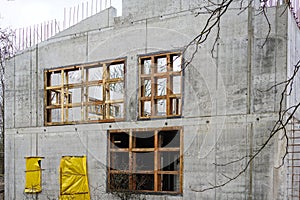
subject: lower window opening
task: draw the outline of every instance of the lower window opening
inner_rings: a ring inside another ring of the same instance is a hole
[[[108,189],[113,192],[118,191],[126,191],[142,193],[161,193],[180,194],[182,193],[183,165],[182,150],[183,146],[182,137],[182,131],[181,127],[171,127],[160,130],[156,129],[121,130],[114,130],[108,131],[108,141],[110,141],[108,147],[109,157],[108,164]]]

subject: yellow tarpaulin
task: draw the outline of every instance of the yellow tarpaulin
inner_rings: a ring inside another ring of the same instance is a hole
[[[86,163],[86,156],[78,157],[64,156],[66,157],[62,157],[60,164],[60,200],[70,200],[68,199],[77,200],[90,200],[90,194],[89,192],[88,181]]]
[[[40,161],[44,158],[38,157],[27,157],[26,160],[26,169],[25,174],[26,172],[26,180],[24,193],[38,193],[42,191],[41,182],[41,170]]]

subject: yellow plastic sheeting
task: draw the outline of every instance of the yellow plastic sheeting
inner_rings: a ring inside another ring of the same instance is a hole
[[[77,200],[90,200],[90,194],[89,192],[88,181],[86,163],[86,156],[80,157],[76,157],[66,156],[61,159],[60,166],[60,190],[61,188],[60,196],[60,200],[70,200],[68,199]]]
[[[27,157],[26,160],[26,172],[25,170],[26,176],[26,180],[24,193],[38,193],[42,191],[41,182],[41,170],[40,161],[44,158],[40,157]]]

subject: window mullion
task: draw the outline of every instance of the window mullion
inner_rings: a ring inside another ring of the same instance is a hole
[[[107,119],[107,94],[106,96],[107,92],[106,94],[107,89],[107,85],[106,81],[107,75],[107,66],[104,62],[103,67],[103,75],[102,79],[103,83],[103,119]]]
[[[132,151],[133,145],[133,141],[132,130],[130,130],[129,133],[129,168],[128,168],[130,173],[129,176],[129,190],[133,190],[134,189],[133,184],[133,167],[135,160],[134,158],[133,160],[133,155]]]
[[[170,73],[171,67],[171,63],[170,54],[168,54],[167,57],[167,78],[166,99],[167,97],[166,102],[166,115],[169,116],[172,114],[171,107],[171,103],[170,96],[172,92],[171,90],[172,88],[173,83],[171,82],[173,82],[171,76],[170,78],[171,71]]]
[[[65,87],[66,91],[65,90],[64,95],[66,95],[65,99],[66,97],[66,108],[65,106],[66,112],[66,117],[65,115],[66,119],[66,120],[68,123],[69,115],[68,105],[69,101],[69,90],[68,86],[69,82],[68,71],[66,71],[66,89]]]
[[[61,70],[61,91],[60,95],[61,111],[61,122],[64,122],[64,70]]]
[[[180,161],[179,171],[180,175],[179,176],[179,189],[181,194],[183,191],[183,131],[182,129],[178,130],[180,131],[180,158],[179,163]]]
[[[159,190],[158,185],[159,185],[158,176],[158,171],[160,167],[160,162],[158,152],[158,132],[159,131],[155,130],[154,135],[154,191],[158,191]]]
[[[45,71],[44,74],[44,96],[47,98],[44,98],[44,111],[45,125],[49,122],[51,121],[51,114],[49,114],[49,112],[51,113],[51,109],[49,110],[48,111],[46,107],[49,105],[51,105],[51,90],[46,90],[47,86],[51,86],[51,79],[49,73],[50,72]]]
[[[139,59],[139,95],[138,93],[139,97],[139,116],[144,116],[144,103],[145,102],[141,101],[141,97],[143,97],[143,92],[144,94],[143,90],[144,86],[143,87],[144,82],[143,84],[143,79],[141,77],[143,69],[143,65],[144,65],[141,59]]]
[[[106,68],[105,72],[106,71],[105,75],[106,83],[106,102],[108,102],[104,105],[106,105],[106,119],[110,119],[110,104],[111,106],[110,99],[111,99],[110,96],[110,85],[111,83],[109,82],[110,76],[110,68],[109,64],[108,67],[106,64]]]
[[[89,69],[87,68],[88,69],[83,68],[82,70],[85,70],[85,86],[84,84],[85,90],[85,97],[84,104],[85,116],[84,114],[85,118],[84,116],[85,119],[83,120],[89,120],[88,118],[89,116],[88,111],[89,113],[89,108],[88,104],[89,100]]]
[[[156,86],[155,81],[154,74],[156,71],[155,60],[153,56],[151,58],[151,116],[155,116],[156,115],[156,111],[155,100],[154,98],[156,94],[155,93]]]

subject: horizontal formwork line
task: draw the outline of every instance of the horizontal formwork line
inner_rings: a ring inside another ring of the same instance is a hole
[[[289,139],[295,140],[300,139],[300,137],[289,137]]]

